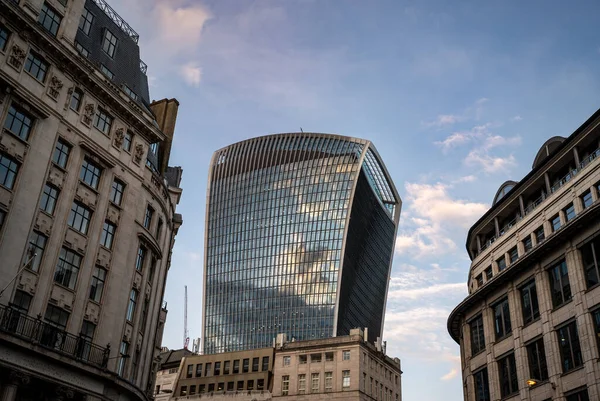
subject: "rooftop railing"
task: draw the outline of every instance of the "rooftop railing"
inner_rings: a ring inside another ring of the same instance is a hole
[[[144,74],[148,73],[147,72],[147,65],[144,61],[140,60],[140,71]]]
[[[75,359],[103,368],[107,366],[110,350],[109,346],[105,348],[95,344],[83,337],[70,334],[63,330],[45,322],[40,319],[35,319],[14,308],[0,305],[0,333],[6,333]]]
[[[115,24],[124,32],[131,37],[133,41],[137,44],[139,40],[139,35],[109,4],[104,0],[92,0]]]

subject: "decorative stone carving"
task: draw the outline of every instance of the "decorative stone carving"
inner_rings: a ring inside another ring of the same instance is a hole
[[[141,159],[142,160],[144,153],[144,146],[140,143],[138,143],[137,145],[136,143],[134,157],[136,163],[140,163]]]
[[[74,398],[75,393],[74,390],[65,386],[58,386],[55,391],[55,400],[59,400],[70,399]]]
[[[22,372],[16,371],[15,372],[14,370],[10,372],[10,379],[11,383],[19,385],[21,384],[26,385],[30,383],[30,376]]]
[[[63,84],[61,80],[55,75],[53,75],[49,82],[48,93],[52,98],[57,99],[63,86]]]
[[[20,70],[23,64],[23,62],[27,54],[25,50],[20,47],[16,44],[13,44],[9,60],[10,65],[19,70]]]
[[[67,94],[64,105],[64,111],[65,109],[66,111],[70,104],[71,97],[74,91],[75,87],[73,87],[75,86],[71,87],[67,90]]]
[[[125,136],[123,128],[119,128],[115,131],[115,135],[114,144],[117,148],[120,148],[122,145],[124,141],[124,136]]]
[[[95,112],[95,105],[91,103],[87,103],[84,107],[82,118],[82,122],[87,125],[90,125]]]

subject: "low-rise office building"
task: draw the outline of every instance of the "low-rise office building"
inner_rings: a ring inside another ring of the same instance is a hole
[[[187,356],[193,355],[193,353],[187,349],[169,350],[164,348],[159,357],[160,360],[155,382],[154,397],[155,401],[164,401],[170,399],[173,395],[177,382],[180,365],[183,358]]]

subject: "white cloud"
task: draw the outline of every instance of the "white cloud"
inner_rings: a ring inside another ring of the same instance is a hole
[[[513,123],[514,122],[522,121],[524,119],[519,115],[517,115],[513,117],[510,119]]]
[[[388,290],[388,300],[400,299],[416,299],[428,296],[438,296],[441,294],[457,293],[466,295],[467,291],[467,285],[464,283],[442,283],[420,288],[402,289],[392,289]]]
[[[516,165],[516,161],[513,155],[511,155],[504,157],[492,156],[484,150],[480,149],[475,149],[470,152],[464,160],[465,164],[472,167],[481,169],[488,174],[492,174],[506,171],[515,166]]]
[[[453,379],[457,376],[459,372],[458,369],[454,368],[453,368],[445,375],[440,378],[443,381],[447,381]]]
[[[176,52],[177,53],[184,51],[188,52],[192,49],[199,43],[202,30],[205,24],[211,17],[210,12],[199,4],[191,6],[177,6],[178,1],[162,1],[157,2],[153,13],[157,21],[158,31],[158,38],[162,44],[167,47],[160,49],[170,53]]]
[[[459,177],[452,182],[457,184],[460,183],[468,183],[473,182],[477,180],[477,176],[475,175],[469,175],[461,177]]]
[[[476,100],[473,105],[466,107],[461,113],[455,114],[441,114],[437,116],[435,120],[428,122],[423,123],[422,125],[429,128],[433,127],[436,128],[441,128],[446,127],[462,122],[470,120],[479,120],[480,117],[483,111],[483,105],[489,100],[486,98],[481,98]]]
[[[441,147],[443,151],[447,151],[450,149],[468,142],[473,138],[467,133],[459,132],[455,132],[443,140],[434,142],[437,145]]]
[[[180,72],[186,82],[192,86],[197,87],[199,86],[201,79],[201,69],[196,62],[190,62],[180,67]]]

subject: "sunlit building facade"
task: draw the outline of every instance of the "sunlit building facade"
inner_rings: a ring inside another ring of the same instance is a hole
[[[278,332],[298,340],[324,338],[348,333],[353,327],[367,327],[373,342],[381,333],[396,230],[400,214],[401,200],[375,148],[369,141],[335,135],[304,133],[293,133],[260,137],[240,142],[219,150],[213,155],[209,176],[206,223],[203,327],[204,353],[226,352],[271,346]]]

